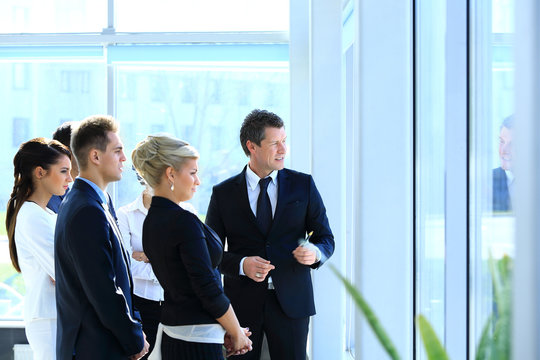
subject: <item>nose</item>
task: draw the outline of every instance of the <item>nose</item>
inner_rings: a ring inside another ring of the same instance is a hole
[[[279,145],[278,150],[279,153],[286,153],[287,149],[287,145],[285,143],[281,142]]]
[[[195,185],[197,185],[197,186],[201,184],[200,178],[196,175],[195,178]]]
[[[73,182],[73,177],[72,177],[70,172],[68,172],[67,181],[68,182]]]
[[[122,150],[121,154],[120,161],[123,162],[127,160],[127,159],[124,152]]]

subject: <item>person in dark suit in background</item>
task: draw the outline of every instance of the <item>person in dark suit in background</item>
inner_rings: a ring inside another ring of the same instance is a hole
[[[512,211],[512,189],[514,180],[514,176],[512,170],[512,156],[513,126],[514,118],[513,115],[505,118],[500,128],[499,141],[499,149],[500,167],[493,169],[493,182],[492,187],[493,191],[492,196],[492,210],[495,212],[507,212]]]
[[[71,139],[72,128],[76,126],[76,122],[66,122],[59,126],[52,135],[53,139],[58,141],[64,145],[69,149],[71,149],[70,143]],[[56,213],[57,213],[62,200],[67,194],[71,188],[68,188],[64,195],[53,195],[49,201],[46,207]],[[76,178],[79,172],[78,167],[76,161],[72,156],[71,160],[72,166],[71,170],[71,174],[72,180]]]
[[[310,269],[318,269],[334,252],[334,241],[323,202],[311,176],[284,168],[284,161],[287,150],[285,129],[282,119],[275,114],[264,110],[254,110],[245,118],[240,131],[240,142],[250,161],[241,173],[228,179],[214,187],[207,213],[206,222],[227,244],[221,268],[224,275],[225,291],[237,313],[240,323],[252,330],[253,351],[240,357],[244,359],[260,359],[263,332],[267,337],[271,358],[276,360],[305,359],[309,317],[315,314],[315,309]],[[307,233],[312,233],[309,241],[303,240]]]
[[[80,175],[60,207],[55,230],[55,256],[57,319],[57,360],[78,359],[138,359],[148,352],[148,346],[132,304],[132,281],[130,271],[129,256],[123,247],[110,198],[105,190],[109,183],[120,180],[122,175],[122,164],[126,159],[121,141],[117,133],[117,125],[112,117],[97,115],[83,120],[74,131],[71,145],[80,169]]]
[[[149,136],[137,145],[132,155],[133,164],[139,173],[152,188],[154,192],[148,213],[144,221],[142,238],[144,254],[148,257],[156,276],[164,290],[164,302],[154,350],[148,359],[223,360],[222,346],[224,342],[229,354],[240,354],[251,350],[251,342],[247,336],[248,332],[241,328],[228,298],[224,294],[221,283],[221,276],[218,269],[222,257],[223,245],[213,231],[202,223],[196,215],[182,208],[177,204],[191,199],[200,183],[198,176],[198,153],[193,147],[179,139],[166,135]]]

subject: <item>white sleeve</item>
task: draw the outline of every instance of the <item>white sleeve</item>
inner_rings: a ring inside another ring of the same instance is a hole
[[[124,247],[125,247],[130,257],[131,269],[132,277],[134,278],[146,280],[151,280],[157,283],[159,283],[153,271],[151,264],[136,260],[131,257],[133,253],[132,238],[132,233],[130,230],[130,226],[140,226],[142,230],[143,224],[135,224],[129,221],[129,214],[124,208],[120,208],[117,213],[119,228],[122,235]]]
[[[51,278],[55,279],[54,264],[54,240],[55,222],[56,216],[49,215],[43,209],[37,209],[40,211],[29,211],[19,212],[17,219],[15,241],[16,245],[21,244],[33,257],[37,263]]]

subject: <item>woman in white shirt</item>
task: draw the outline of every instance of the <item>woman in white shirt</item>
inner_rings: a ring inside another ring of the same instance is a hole
[[[56,140],[47,140],[43,138],[36,138],[22,144],[14,158],[14,187],[7,205],[6,222],[11,260],[15,269],[22,274],[26,289],[24,304],[24,318],[26,335],[34,354],[34,359],[54,359],[56,339],[56,309],[54,279],[54,234],[56,219],[56,214],[46,207],[52,195],[63,195],[72,179],[70,174],[71,166],[71,154],[69,149]]]

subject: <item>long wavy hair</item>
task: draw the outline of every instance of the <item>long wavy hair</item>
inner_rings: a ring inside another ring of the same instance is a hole
[[[33,181],[33,172],[36,167],[41,167],[45,170],[49,170],[50,166],[55,164],[60,160],[61,156],[66,156],[71,159],[71,152],[66,146],[55,140],[49,140],[42,138],[35,138],[20,145],[19,149],[16,154],[13,161],[14,167],[14,187],[7,205],[6,220],[6,227],[8,236],[10,256],[14,268],[21,273],[17,255],[15,237],[16,218],[21,207],[35,191],[35,185]]]

